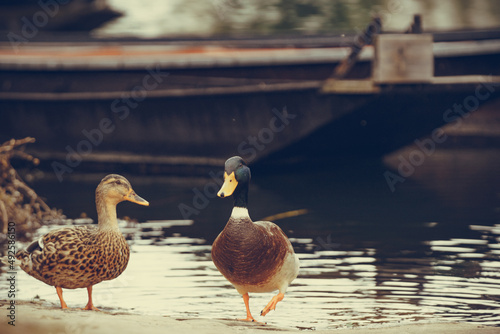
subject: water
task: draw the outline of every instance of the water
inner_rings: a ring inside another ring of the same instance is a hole
[[[463,321],[500,326],[500,204],[500,155],[498,150],[442,150],[435,153],[392,193],[382,174],[393,164],[394,158],[387,157],[384,162],[365,160],[341,160],[332,165],[318,165],[290,170],[290,166],[283,166],[272,172],[254,168],[250,195],[250,214],[256,220],[277,213],[304,208],[308,213],[276,221],[290,238],[301,261],[300,274],[276,309],[263,318],[257,316],[274,294],[252,294],[250,302],[252,313],[257,319],[279,327],[306,329],[330,329],[363,326],[379,326],[402,323]],[[184,220],[178,208],[180,203],[193,206],[194,188],[204,192],[204,186],[214,181],[209,178],[128,177],[137,192],[152,203],[148,208],[122,203],[118,208],[119,216],[129,215],[147,223],[122,223],[122,230],[130,242],[132,253],[128,268],[118,279],[98,284],[94,290],[94,303],[104,310],[166,315],[176,318],[196,317],[233,319],[245,317],[244,303],[238,293],[217,271],[210,258],[210,245],[227,221],[231,208],[231,200],[207,197],[207,203],[200,200],[197,213]],[[62,207],[73,218],[83,211],[93,215],[92,193],[100,176],[91,175],[62,182],[36,181],[34,185],[38,192],[53,200],[51,204]],[[55,289],[18,272],[19,299],[29,300],[35,297],[58,304]],[[66,301],[70,307],[82,307],[86,302],[86,290],[65,290]]]

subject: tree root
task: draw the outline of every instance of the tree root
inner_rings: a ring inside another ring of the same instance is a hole
[[[25,160],[31,162],[35,166],[39,164],[39,160],[24,151],[26,143],[27,144],[36,142],[34,138],[28,137],[20,140],[12,139],[0,145],[0,230],[4,235],[7,234],[9,221],[15,223],[16,236],[17,240],[28,240],[30,234],[42,225],[45,221],[62,219],[63,216],[61,212],[50,208],[21,178],[11,164],[11,159],[15,158]]]

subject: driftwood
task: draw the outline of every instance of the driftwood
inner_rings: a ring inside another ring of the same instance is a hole
[[[12,139],[0,145],[0,230],[5,238],[9,222],[15,226],[16,238],[20,240],[29,238],[28,234],[40,227],[44,221],[51,220],[56,220],[62,218],[61,212],[50,208],[21,178],[11,164],[12,158],[25,160],[30,162],[37,166],[40,161],[24,151],[25,145],[31,143],[36,142],[34,138],[28,137],[20,140]]]

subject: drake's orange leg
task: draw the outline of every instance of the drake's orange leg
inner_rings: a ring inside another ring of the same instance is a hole
[[[252,316],[250,311],[249,304],[249,297],[248,293],[246,293],[242,296],[246,307],[247,316],[246,319],[238,319],[244,321],[249,321],[254,322],[255,320]]]
[[[284,294],[280,292],[275,296],[274,296],[268,304],[261,312],[261,316],[265,316],[270,310],[275,310],[276,306],[278,302],[283,300],[284,296]]]
[[[94,306],[93,307],[92,300],[92,286],[88,286],[90,287],[87,287],[88,295],[88,301],[87,305],[82,309],[84,310],[92,310],[99,311],[99,309]]]
[[[63,297],[62,287],[56,286],[56,291],[58,296],[60,300],[61,305],[61,309],[68,309],[67,305],[64,300]]]

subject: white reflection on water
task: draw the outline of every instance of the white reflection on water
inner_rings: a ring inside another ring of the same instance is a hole
[[[326,329],[421,321],[471,321],[482,324],[500,325],[500,311],[498,302],[500,298],[500,262],[495,254],[498,244],[488,244],[500,226],[490,227],[472,226],[473,230],[484,232],[481,239],[434,240],[423,243],[431,249],[427,257],[414,258],[399,256],[380,258],[374,248],[350,250],[303,252],[312,241],[307,238],[297,238],[293,240],[301,260],[301,272],[288,291],[283,302],[263,319],[272,325],[305,329]],[[132,254],[127,270],[116,280],[101,283],[94,288],[94,303],[104,310],[116,311],[121,310],[147,314],[167,315],[176,318],[196,317],[211,318],[242,318],[245,313],[243,301],[236,291],[217,271],[210,258],[210,247],[205,240],[172,233],[167,238],[161,235],[177,224],[187,226],[190,222],[150,222],[139,228],[130,225],[121,227],[129,234],[135,231],[131,244]],[[55,289],[32,278],[20,271],[17,278],[18,299],[29,300],[37,297],[58,305]],[[64,290],[65,300],[70,307],[82,307],[86,302],[86,290]],[[259,314],[273,294],[252,294],[250,303],[253,314]],[[2,279],[1,287],[5,286],[6,280]],[[469,259],[469,254],[478,255]]]

